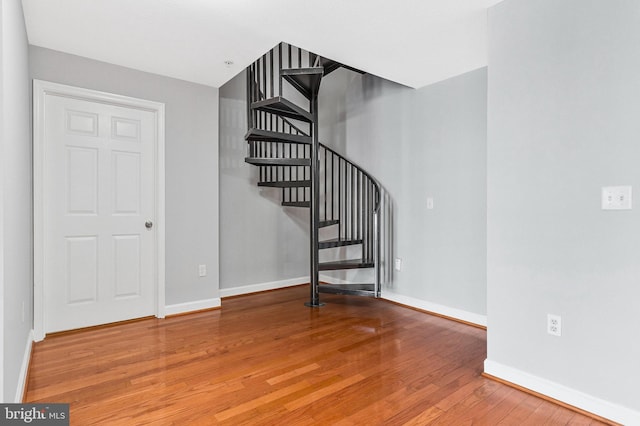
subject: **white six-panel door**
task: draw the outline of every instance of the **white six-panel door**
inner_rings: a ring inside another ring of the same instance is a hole
[[[156,188],[155,151],[158,135],[155,111],[50,94],[44,97],[44,120],[42,131],[44,164],[42,172],[43,222],[43,286],[44,332],[54,332],[108,323],[157,314],[156,273]]]

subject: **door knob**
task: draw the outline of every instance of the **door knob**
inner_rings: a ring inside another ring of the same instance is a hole
[[[151,229],[153,226],[153,222],[151,221],[147,221],[145,222],[145,226],[147,229]]]

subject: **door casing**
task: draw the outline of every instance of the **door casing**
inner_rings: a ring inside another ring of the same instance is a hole
[[[34,213],[34,309],[33,328],[35,341],[42,341],[45,336],[45,308],[44,299],[45,281],[44,276],[45,248],[44,219],[46,215],[43,189],[44,189],[45,145],[44,123],[45,117],[45,100],[47,96],[61,96],[149,111],[155,114],[156,130],[156,144],[154,148],[155,184],[154,229],[156,242],[154,257],[156,317],[164,319],[165,311],[165,156],[165,107],[163,103],[145,100],[88,89],[81,88],[40,80],[33,80],[33,165]]]

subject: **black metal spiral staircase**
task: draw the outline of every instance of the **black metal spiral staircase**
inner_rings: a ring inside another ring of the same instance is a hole
[[[319,141],[318,126],[318,95],[322,79],[336,69],[347,66],[281,42],[247,68],[247,103],[248,131],[245,137],[248,143],[248,155],[245,161],[259,167],[258,186],[282,188],[282,206],[310,208],[310,300],[306,306],[321,306],[319,292],[380,297],[380,186],[376,180],[361,168]],[[373,269],[373,283],[357,284],[352,283],[332,284],[318,278],[320,271],[344,270],[369,268]],[[338,250],[330,261],[320,261],[321,251],[360,245],[357,257]],[[321,228],[323,235],[331,233],[333,238],[319,240]]]

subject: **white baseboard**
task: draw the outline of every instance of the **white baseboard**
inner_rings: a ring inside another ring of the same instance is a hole
[[[23,359],[18,380],[16,392],[14,400],[15,403],[23,403],[22,399],[24,391],[26,387],[27,376],[31,357],[32,345],[34,341],[34,333],[32,329],[28,335],[27,341],[25,347]]]
[[[517,385],[594,414],[625,425],[640,425],[640,412],[612,403],[540,377],[525,372],[487,359],[484,363],[484,372],[490,375]]]
[[[408,296],[402,295],[383,289],[381,298],[415,308],[431,312],[456,319],[481,326],[486,327],[487,323],[487,319],[486,315],[482,315],[454,308],[423,300]]]
[[[254,284],[230,288],[220,289],[220,294],[221,298],[240,295],[282,288],[304,284],[309,282],[309,277],[301,277],[284,280],[261,283]]]
[[[173,315],[185,313],[207,309],[219,307],[221,306],[221,298],[213,298],[211,299],[207,299],[189,302],[174,304],[165,306],[165,315]]]

